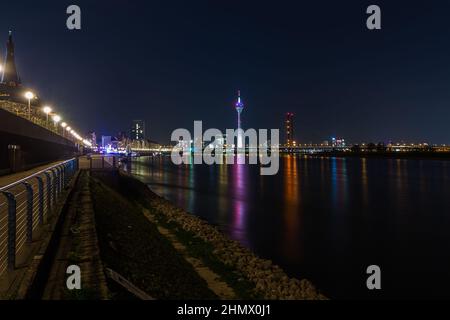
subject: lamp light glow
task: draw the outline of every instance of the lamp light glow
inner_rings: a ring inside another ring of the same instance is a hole
[[[33,99],[34,97],[34,95],[31,91],[27,91],[25,94],[25,98],[29,100]]]
[[[52,108],[48,106],[44,106],[43,108],[43,112],[46,114],[50,114],[48,113],[52,112]]]
[[[57,122],[61,121],[61,117],[58,115],[54,115],[52,118],[55,123],[59,123]]]

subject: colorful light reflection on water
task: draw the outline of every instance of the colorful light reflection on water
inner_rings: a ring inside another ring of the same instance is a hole
[[[140,158],[132,163],[131,173],[148,184],[152,190],[190,212],[202,217],[263,257],[270,259],[284,268],[291,276],[311,278],[328,296],[341,298],[420,297],[426,292],[426,296],[449,297],[447,287],[450,283],[450,252],[447,247],[450,242],[450,202],[447,197],[450,192],[448,165],[447,161],[310,157],[302,156],[282,156],[280,163],[280,170],[277,176],[259,176],[259,166],[241,165],[223,165],[211,166],[190,164],[175,166],[170,162],[170,157]],[[371,264],[378,264],[383,268],[383,294],[368,292],[365,286],[365,268]]]

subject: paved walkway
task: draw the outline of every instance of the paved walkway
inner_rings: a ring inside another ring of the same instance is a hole
[[[34,168],[29,170],[3,176],[0,176],[0,188],[4,187],[17,181],[32,175],[37,172],[41,171],[49,167],[56,165],[65,161],[67,160],[61,160],[59,161],[53,162],[43,165]]]

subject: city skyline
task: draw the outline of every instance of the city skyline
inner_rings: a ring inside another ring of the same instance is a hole
[[[144,301],[147,310],[183,318],[281,316],[281,311],[294,315],[306,300],[384,300],[449,299],[450,237],[450,131],[448,125],[450,114],[450,25],[446,22],[450,4],[409,1],[305,2],[296,0],[198,1],[80,1],[73,3],[44,0],[30,4],[12,2],[5,5],[0,18],[0,300],[47,300]]]
[[[36,14],[43,18],[38,37],[28,14],[16,9],[15,3],[5,9],[5,18],[0,23],[0,29],[6,38],[10,29],[15,36],[17,68],[24,82],[50,104],[56,105],[73,122],[82,124],[82,132],[94,130],[100,134],[124,130],[132,119],[142,119],[151,125],[150,137],[162,143],[169,142],[171,131],[179,127],[188,127],[193,120],[201,119],[210,127],[228,128],[234,122],[234,112],[231,108],[237,88],[246,93],[246,102],[253,107],[246,112],[246,126],[256,128],[282,128],[284,113],[290,111],[295,113],[303,142],[320,142],[328,137],[342,136],[351,141],[424,141],[437,144],[450,144],[450,134],[446,128],[450,95],[445,89],[450,80],[448,56],[450,47],[443,42],[450,31],[440,18],[449,6],[425,4],[426,10],[412,2],[405,11],[401,4],[383,3],[384,29],[377,33],[365,29],[365,5],[331,4],[323,8],[318,5],[285,3],[274,9],[262,2],[257,6],[236,3],[214,4],[201,1],[191,4],[178,3],[180,13],[174,13],[163,4],[121,4],[120,9],[112,5],[108,15],[97,15],[102,6],[82,1],[78,4],[83,8],[83,29],[76,33],[68,31],[60,22],[60,12],[45,0]],[[127,28],[120,16],[138,16],[145,11],[152,17],[144,23],[137,19],[127,20]],[[421,16],[421,30],[404,29],[410,18]],[[428,48],[424,48],[411,39],[417,34],[427,39]],[[155,114],[166,121],[151,122]],[[133,59],[120,59],[128,53],[134,55]],[[127,101],[133,108],[123,108],[123,101]],[[266,24],[262,17],[270,17],[272,23]],[[96,117],[104,119],[98,127]],[[209,22],[209,29],[200,27]],[[232,21],[240,21],[239,28]],[[2,39],[2,53],[6,47]],[[241,10],[232,10],[237,5]],[[128,44],[116,46],[124,41]]]

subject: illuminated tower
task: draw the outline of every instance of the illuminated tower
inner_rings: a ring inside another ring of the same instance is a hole
[[[293,120],[294,114],[290,112],[286,113],[285,125],[285,129],[286,139],[285,143],[287,147],[291,147],[295,145],[294,134],[294,122]]]
[[[236,109],[238,115],[237,128],[237,129],[241,129],[241,122],[240,115],[244,108],[244,105],[241,100],[240,94],[240,90],[238,90],[238,99],[235,105],[235,109]],[[238,148],[242,148],[243,146],[242,136],[241,135],[239,131],[238,138]]]
[[[15,61],[14,44],[12,38],[12,33],[10,30],[8,40],[6,46],[6,53],[5,62],[3,68],[1,83],[14,87],[20,86],[21,82],[16,69]]]

